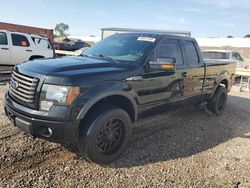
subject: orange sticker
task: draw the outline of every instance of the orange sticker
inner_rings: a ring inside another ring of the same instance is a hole
[[[27,46],[27,42],[26,41],[22,41],[21,44],[23,46]]]
[[[194,79],[193,78],[192,75],[188,75],[187,79],[190,80]]]
[[[194,88],[193,87],[191,84],[188,88],[188,91],[191,92],[192,92]]]

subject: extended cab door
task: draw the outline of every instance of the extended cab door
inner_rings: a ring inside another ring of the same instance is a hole
[[[182,45],[184,53],[184,59],[186,64],[188,64],[190,70],[191,70],[188,76],[189,85],[188,86],[188,94],[191,100],[192,99],[198,99],[200,98],[203,91],[203,84],[205,76],[205,69],[204,64],[199,47],[195,40],[191,39],[190,40],[186,39],[188,40],[181,40]]]
[[[150,60],[149,65],[151,61],[157,63],[157,58],[170,58],[175,59],[175,63],[176,69],[174,73],[170,73],[164,70],[155,70],[149,67],[147,72],[143,75],[144,86],[142,94],[143,96],[143,103],[145,104],[156,103],[161,101],[166,102],[172,101],[180,99],[184,99],[188,97],[188,82],[187,78],[190,73],[188,68],[186,64],[184,64],[183,59],[181,47],[179,41],[175,39],[165,39],[157,45]]]
[[[0,65],[9,65],[10,63],[10,57],[11,53],[10,52],[9,43],[7,35],[7,33],[3,31],[0,31]]]
[[[16,33],[11,33],[12,46],[11,53],[11,62],[13,65],[24,62],[25,61],[29,60],[29,59],[32,55],[32,45],[25,35],[20,34]]]

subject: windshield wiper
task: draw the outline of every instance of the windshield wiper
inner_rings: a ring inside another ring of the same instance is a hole
[[[115,63],[119,64],[120,62],[109,56],[105,56],[101,54],[97,55],[93,55],[93,56],[101,58],[106,60],[111,61]]]
[[[98,56],[109,61],[111,61],[115,63],[119,64],[120,62],[109,56],[105,56],[101,54],[99,55]]]
[[[80,54],[80,56],[85,57],[94,57],[103,59],[114,62],[115,63],[119,64],[120,62],[116,60],[109,56],[105,56],[101,54],[97,55],[89,54]]]
[[[89,57],[89,55],[85,54],[81,54],[78,56],[85,57]]]

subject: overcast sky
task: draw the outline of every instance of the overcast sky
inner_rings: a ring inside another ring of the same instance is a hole
[[[63,0],[58,1],[46,0],[0,0],[0,21],[48,28],[54,28],[56,24],[62,22],[68,24],[70,28],[69,34],[75,36],[100,35],[100,28],[107,27],[119,27],[140,28],[155,29],[178,30],[187,30],[191,31],[194,37],[220,37],[232,35],[238,38],[250,33],[250,0],[173,0],[136,0],[102,0],[93,0],[87,1],[73,0],[69,1]]]

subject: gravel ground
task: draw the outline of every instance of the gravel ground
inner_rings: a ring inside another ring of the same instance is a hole
[[[230,94],[228,101],[228,105],[225,112],[222,116],[218,117],[206,114],[203,110],[193,107],[188,107],[180,109],[150,118],[137,123],[134,130],[132,140],[125,153],[120,159],[108,166],[101,166],[94,164],[88,162],[59,144],[52,143],[39,139],[34,139],[14,128],[3,114],[3,94],[8,88],[0,85],[0,187],[120,187],[246,187],[250,188],[250,92],[238,92],[239,88],[234,87]]]

